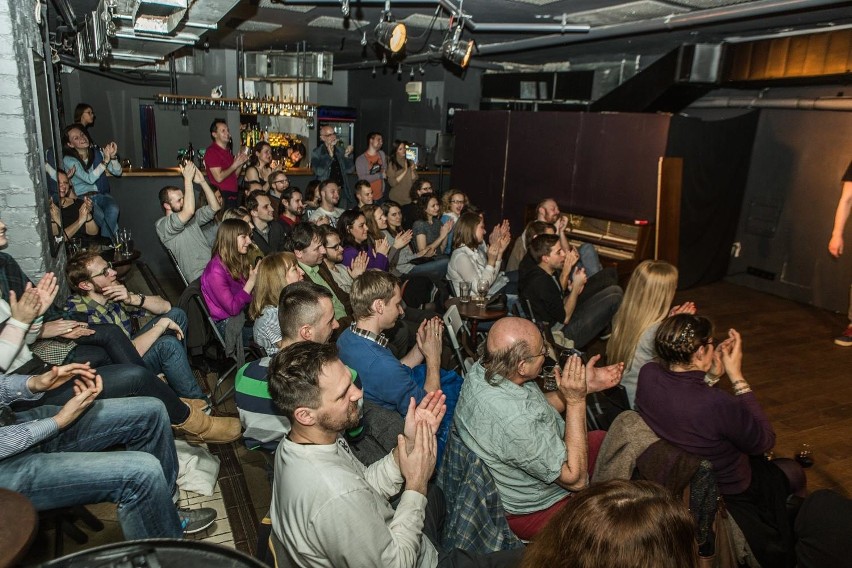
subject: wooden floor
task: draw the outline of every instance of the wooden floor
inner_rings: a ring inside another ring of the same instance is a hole
[[[774,451],[775,457],[792,457],[805,443],[810,445],[816,465],[808,470],[808,490],[824,488],[832,489],[852,498],[852,347],[837,347],[832,340],[847,326],[846,317],[724,282],[677,293],[676,304],[690,299],[697,304],[699,313],[713,319],[716,338],[724,338],[728,329],[732,327],[742,334],[744,349],[743,372],[776,429],[777,443]]]

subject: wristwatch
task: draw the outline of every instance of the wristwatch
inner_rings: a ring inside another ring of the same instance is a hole
[[[135,294],[139,297],[139,307],[142,307],[145,301],[146,297],[146,296],[140,293]]]

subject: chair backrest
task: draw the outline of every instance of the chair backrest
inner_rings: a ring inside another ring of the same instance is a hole
[[[166,252],[175,269],[184,285],[184,286],[188,286],[189,284],[186,277],[182,271],[180,267],[174,254],[167,246],[162,245]]]
[[[461,329],[467,331],[464,326],[456,305],[451,305],[444,314],[443,319],[451,345],[459,366],[460,373],[463,377],[469,369],[470,365],[463,353],[458,338],[458,334]]]
[[[201,290],[200,278],[188,284],[184,294],[189,294],[196,303],[198,308],[209,327],[210,331],[223,348],[225,348],[225,341],[210,313],[208,308],[205,302]]]

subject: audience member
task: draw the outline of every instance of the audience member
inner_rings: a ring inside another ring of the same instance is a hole
[[[775,445],[775,432],[742,373],[742,338],[735,329],[728,330],[727,338],[714,348],[713,326],[707,318],[684,313],[668,317],[661,323],[654,340],[659,362],[648,362],[640,371],[636,396],[636,410],[656,435],[681,449],[711,461],[719,490],[725,500],[725,506],[744,534],[760,566],[794,566],[793,537],[786,509],[786,502],[790,488],[787,478],[774,461],[767,461],[762,455]],[[719,376],[725,371],[735,394],[706,384],[706,373]]]
[[[285,232],[288,236],[293,226],[300,222],[305,211],[305,207],[303,203],[301,191],[295,187],[289,187],[282,193],[279,211],[279,218],[285,230]]]
[[[319,223],[324,217],[331,226],[337,226],[338,219],[345,209],[336,206],[340,200],[340,187],[335,181],[327,180],[320,183],[319,188],[320,202],[319,206],[308,213],[308,220],[314,223]]]
[[[319,206],[320,200],[319,190],[320,180],[315,179],[308,182],[305,188],[305,191],[303,195],[303,202],[305,206],[306,212],[315,209]]]
[[[511,282],[509,277],[500,270],[502,258],[511,239],[508,222],[497,225],[490,236],[487,248],[484,243],[486,231],[484,221],[478,213],[469,212],[462,214],[455,232],[454,249],[447,270],[447,276],[454,288],[455,294],[459,293],[458,285],[462,282],[470,283],[474,289],[479,282],[486,281],[490,284],[489,295],[501,292],[517,294],[517,282]],[[442,227],[452,226],[450,221]]]
[[[326,253],[323,261],[324,265],[341,291],[334,290],[334,294],[338,296],[344,304],[348,304],[352,282],[366,270],[369,258],[366,251],[360,251],[348,265],[344,264],[344,250],[339,231],[329,226],[322,226],[319,233],[323,239]],[[322,276],[327,280],[323,271]]]
[[[851,162],[842,179],[843,182],[840,197],[837,206],[830,240],[828,245],[828,249],[831,255],[835,258],[839,258],[844,252],[844,243],[843,234],[844,228],[852,210],[852,164]],[[844,332],[839,336],[835,338],[834,343],[840,346],[852,346],[852,284],[850,284],[850,299],[848,315],[848,324]]]
[[[101,148],[92,145],[84,127],[76,123],[66,127],[62,132],[63,155],[63,168],[73,181],[76,194],[82,197],[88,196],[94,204],[93,213],[94,220],[100,228],[102,237],[112,238],[117,233],[119,210],[118,205],[110,194],[109,182],[106,176],[107,171],[114,176],[122,176],[121,166],[115,158],[117,154],[117,145],[113,141]]]
[[[243,180],[240,186],[240,190],[237,204],[240,206],[245,206],[249,195],[257,191],[263,191],[261,182],[256,180],[254,181]]]
[[[432,194],[433,190],[431,182],[422,178],[418,178],[412,185],[409,193],[407,199],[400,201],[403,221],[402,225],[405,230],[412,229],[414,223],[418,218],[419,213],[417,203],[418,199],[427,194]]]
[[[437,454],[435,432],[446,410],[438,392],[427,395],[417,407],[410,401],[402,435],[398,437],[397,448],[369,467],[357,461],[345,440],[340,437],[342,431],[357,424],[362,391],[352,382],[350,372],[338,358],[335,346],[303,342],[288,347],[273,358],[270,367],[270,390],[275,404],[293,424],[290,435],[283,439],[276,453],[271,515],[274,535],[283,545],[290,561],[297,566],[418,566],[424,568],[456,566],[514,566],[520,558],[521,551],[508,551],[485,558],[461,551],[443,551],[438,543],[445,508],[439,489],[426,486],[435,466]],[[395,509],[387,501],[401,490],[401,498]]]
[[[224,329],[224,324],[229,318],[242,314],[253,298],[251,294],[257,280],[257,265],[252,265],[248,253],[251,242],[251,228],[249,224],[237,219],[226,219],[221,223],[212,252],[212,257],[201,277],[201,289],[206,304],[212,318]]]
[[[254,320],[253,336],[255,342],[271,356],[279,350],[278,344],[281,339],[281,332],[279,327],[278,308],[279,297],[286,286],[303,280],[304,274],[292,252],[278,252],[266,256],[262,259],[257,268],[257,279],[249,309],[249,318]]]
[[[416,170],[416,165],[406,158],[406,142],[399,140],[394,140],[393,148],[394,150],[388,162],[387,175],[387,182],[390,188],[389,198],[398,203],[407,203],[411,201],[410,194],[413,183],[417,180],[418,176]]]
[[[699,564],[695,541],[695,530],[693,518],[686,506],[672,496],[670,492],[659,485],[646,481],[613,480],[587,488],[570,500],[543,529],[524,554],[522,568],[648,568],[698,568]]]
[[[370,201],[362,201],[366,194],[359,201],[363,204],[377,202],[383,199],[385,195],[385,182],[388,164],[386,155],[381,149],[383,142],[383,136],[377,132],[370,132],[367,136],[367,148],[364,153],[357,157],[355,161],[355,168],[359,181],[366,181],[371,188]],[[358,196],[358,187],[356,183],[356,199]]]
[[[271,145],[265,141],[258,141],[252,149],[244,175],[245,181],[260,182],[262,191],[269,191],[271,188],[269,181],[271,174],[275,171],[272,166],[272,152]]]
[[[357,209],[351,209],[343,213],[338,221],[337,228],[344,246],[342,264],[347,267],[352,267],[353,261],[362,253],[367,254],[367,268],[387,271],[389,267],[388,256],[390,246],[386,239],[382,238],[374,242],[370,237],[364,213]]]
[[[159,401],[149,398],[97,400],[103,388],[101,377],[86,365],[75,364],[58,367],[39,375],[5,375],[0,378],[0,404],[4,417],[0,430],[0,486],[24,494],[39,511],[106,502],[117,503],[117,518],[125,539],[180,538],[184,532],[191,533],[202,531],[216,520],[215,509],[178,510],[173,503],[178,472],[177,454],[165,409]],[[24,411],[10,412],[9,403],[38,400],[44,392],[70,382],[74,390],[73,396],[61,407],[45,405]],[[128,451],[112,451],[121,446]]]
[[[280,215],[282,207],[281,206],[281,198],[283,193],[291,186],[288,178],[284,172],[280,170],[273,170],[266,179],[267,187],[268,187],[267,192],[273,205],[276,216]]]
[[[206,225],[213,223],[214,216],[222,205],[217,199],[214,192],[194,163],[188,162],[181,168],[184,184],[184,190],[170,185],[160,190],[159,198],[164,214],[155,224],[155,229],[161,242],[174,256],[180,269],[187,281],[191,282],[200,277],[211,257],[210,247],[202,229]],[[193,186],[193,181],[201,186],[208,204],[196,209],[196,198]]]
[[[444,447],[462,379],[456,373],[441,370],[443,323],[439,316],[423,320],[416,332],[416,345],[398,360],[387,347],[389,338],[383,333],[394,328],[398,320],[404,316],[401,292],[398,279],[389,273],[376,270],[368,270],[353,282],[350,297],[355,321],[343,331],[337,341],[342,361],[357,372],[362,381],[366,399],[405,415],[409,408],[409,399],[422,400],[427,393],[441,390],[447,395],[448,417],[438,430],[439,446]]]
[[[418,219],[413,223],[414,247],[417,252],[432,248],[437,254],[443,252],[447,237],[455,224],[452,220],[442,225],[440,221],[440,202],[438,198],[430,193],[417,199]]]
[[[93,107],[87,103],[81,102],[76,105],[74,112],[74,117],[73,122],[79,124],[84,127],[84,131],[89,139],[91,146],[97,146],[89,131],[89,128],[94,127],[96,118]]]
[[[588,278],[584,268],[572,270],[580,257],[575,249],[564,250],[558,236],[544,234],[536,237],[530,244],[528,254],[539,264],[520,279],[519,287],[522,304],[530,308],[535,319],[549,323],[553,332],[559,332],[581,349],[611,325],[612,319],[621,304],[623,294],[621,288],[614,284],[608,285],[580,304],[577,299],[583,292]]]
[[[462,387],[455,415],[455,425],[463,442],[485,463],[494,478],[511,528],[522,539],[531,540],[553,515],[567,503],[571,493],[586,488],[593,459],[604,436],[595,434],[587,442],[586,423],[586,394],[612,387],[618,383],[624,365],[594,368],[599,356],[592,357],[586,367],[576,355],[569,358],[561,372],[557,369],[557,392],[546,397],[533,381],[538,377],[548,353],[548,347],[535,324],[522,318],[509,317],[496,321],[481,349],[481,358],[468,372]]]
[[[537,263],[527,254],[527,245],[537,236],[541,234],[557,234],[556,225],[538,220],[533,220],[527,224],[521,236],[516,240],[506,264],[506,271],[518,271],[519,275],[530,270],[535,267]]]
[[[442,214],[440,220],[442,225],[450,221],[457,223],[463,211],[469,204],[468,198],[463,192],[456,190],[450,190],[442,196]],[[453,231],[448,232],[446,245],[442,253],[450,255],[452,252]]]
[[[96,252],[83,252],[69,259],[65,269],[68,283],[74,293],[67,299],[66,308],[71,317],[77,318],[90,324],[113,323],[120,326],[133,343],[148,369],[156,374],[163,373],[170,386],[182,397],[207,401],[192,372],[182,340],[187,330],[187,316],[181,309],[172,307],[168,301],[158,296],[132,292],[117,280],[117,271]],[[134,334],[131,318],[143,317],[150,314],[154,316]]]
[[[59,203],[50,202],[50,209],[52,234],[56,237],[60,237],[67,242],[75,238],[86,240],[91,240],[99,235],[100,230],[93,216],[93,204],[91,197],[87,196],[82,199],[77,197],[66,173],[61,170],[56,170],[57,179]]]
[[[295,142],[286,147],[286,157],[284,161],[287,169],[292,168],[296,169],[301,168],[301,164],[307,153],[305,145],[300,142]]]
[[[632,274],[620,307],[612,321],[612,335],[607,344],[607,360],[612,361],[624,361],[625,369],[621,384],[625,389],[631,408],[635,406],[636,388],[640,369],[647,363],[657,358],[654,343],[656,334],[660,324],[666,317],[680,313],[695,314],[695,304],[691,302],[672,307],[672,303],[677,287],[678,269],[665,261],[645,260],[638,265]]]
[[[238,202],[238,177],[243,165],[248,161],[248,155],[241,151],[235,156],[230,152],[231,135],[226,121],[221,118],[215,118],[210,125],[210,134],[212,142],[207,148],[203,158],[206,171],[207,178],[212,185],[220,190],[225,201],[226,207],[235,207]]]
[[[356,208],[360,209],[367,205],[371,205],[374,203],[373,192],[372,188],[369,182],[363,179],[359,179],[355,185]]]
[[[283,251],[286,238],[284,227],[276,218],[271,200],[265,191],[254,191],[247,197],[245,206],[251,217],[252,232],[251,237],[254,243],[264,255]]]
[[[333,182],[338,189],[338,195],[329,211],[340,201],[343,208],[349,208],[355,206],[356,202],[348,181],[348,174],[354,171],[353,148],[350,144],[344,148],[342,144],[338,144],[338,137],[332,126],[325,125],[320,128],[320,138],[323,143],[314,148],[311,155],[311,166],[318,180]]]
[[[303,222],[294,226],[290,236],[290,245],[301,267],[308,279],[332,292],[335,317],[338,321],[347,317],[348,302],[344,303],[343,299],[339,297],[332,286],[334,280],[329,273],[329,278],[324,277],[322,273],[326,271],[323,262],[327,254],[324,244],[324,239],[319,227],[311,223]]]

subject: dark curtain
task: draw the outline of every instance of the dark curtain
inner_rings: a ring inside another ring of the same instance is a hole
[[[688,288],[721,280],[726,275],[732,245],[735,239],[749,170],[753,144],[759,116],[759,110],[733,118],[715,121],[704,121],[694,118],[674,117],[671,123],[667,155],[683,158],[684,162],[680,219],[679,288]]]
[[[154,106],[145,104],[147,105],[140,105],[140,119],[142,143],[142,168],[156,168],[158,162],[156,138],[156,130]]]

